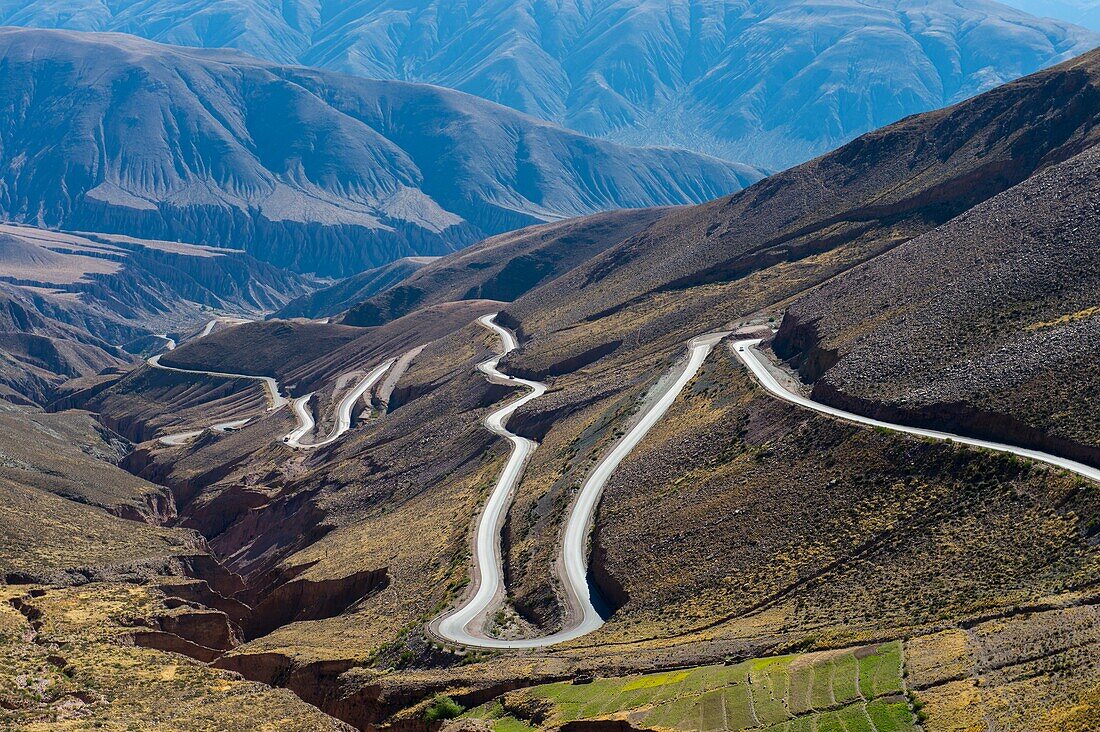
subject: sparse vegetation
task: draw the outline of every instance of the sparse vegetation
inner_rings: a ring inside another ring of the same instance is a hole
[[[998,729],[1080,732],[1094,728],[1100,716],[1100,669],[1095,660],[1100,648],[1100,610],[1093,603],[1033,613],[1022,612],[1008,617],[913,639],[905,644],[913,705],[927,732],[940,732],[993,726]]]
[[[985,729],[1086,730],[1098,706],[1096,588],[1100,586],[1100,490],[1060,471],[986,451],[845,424],[768,397],[722,344],[607,485],[591,537],[591,577],[616,611],[595,635],[552,648],[505,654],[439,644],[425,626],[470,589],[470,530],[504,463],[509,445],[484,429],[481,418],[515,390],[486,381],[474,368],[497,342],[469,321],[497,309],[524,346],[504,360],[504,371],[549,382],[548,393],[515,414],[514,431],[538,442],[502,528],[507,605],[491,619],[492,631],[512,637],[561,627],[564,592],[553,575],[564,517],[579,486],[699,333],[775,323],[774,312],[847,318],[836,284],[935,239],[943,224],[1014,178],[1073,153],[1096,135],[1089,98],[1045,76],[1043,93],[1003,90],[1023,128],[1018,139],[993,108],[962,105],[928,122],[916,119],[716,205],[666,212],[608,214],[602,231],[569,222],[495,240],[508,257],[533,255],[509,268],[478,246],[420,270],[426,274],[361,311],[385,325],[263,322],[180,349],[175,358],[251,370],[279,369],[299,392],[331,390],[341,372],[426,342],[378,419],[362,420],[338,446],[305,454],[278,444],[292,420],[282,409],[224,436],[209,434],[180,450],[141,445],[125,464],[174,491],[170,496],[104,468],[86,481],[40,449],[32,469],[20,437],[0,441],[0,578],[17,583],[42,573],[57,584],[19,607],[0,604],[0,711],[19,724],[132,726],[150,719],[178,729],[235,729],[269,722],[246,714],[255,704],[272,711],[279,729],[314,729],[331,722],[301,698],[367,727],[415,729],[459,715],[464,701],[516,689],[469,713],[503,732],[552,729],[572,720],[619,720],[661,730],[768,730],[772,732],[899,732]],[[1034,406],[1036,427],[1088,447],[1100,432],[1092,385],[1097,382],[1094,245],[1092,218],[1054,230],[1071,242],[1047,252],[1081,290],[1061,298],[1002,297],[1050,263],[1022,272],[997,236],[953,248],[888,292],[878,280],[848,290],[868,298],[868,311],[844,333],[891,358],[857,354],[877,399],[914,404],[912,389],[943,398],[932,406],[982,405],[977,426],[1000,430]],[[261,413],[262,396],[211,381],[139,371],[99,383],[87,404],[134,439],[160,424],[225,410]],[[220,617],[228,642],[182,649],[216,661],[287,688],[262,687],[211,667],[130,643],[174,611],[205,601],[245,616],[264,607],[265,596],[283,600],[273,626],[242,619],[243,643]],[[920,308],[905,287],[958,261],[976,251],[990,279],[955,276],[945,285],[978,288],[968,301],[938,286]],[[192,573],[226,587],[166,605],[142,582],[159,572]],[[1001,391],[990,392],[966,370],[993,346],[1015,353],[1028,343],[1043,363],[998,357],[979,365]],[[823,341],[803,365],[815,379],[851,350]],[[885,350],[875,335],[900,324],[923,335]],[[91,444],[101,468],[129,448]],[[1094,156],[1076,170],[1087,183],[1099,168]],[[956,358],[937,372],[940,341]],[[498,278],[520,266],[519,290]],[[1058,136],[1030,120],[1050,120],[1057,110]],[[1096,80],[1096,60],[1074,78]],[[249,586],[213,566],[208,551]],[[837,294],[814,307],[810,291]],[[476,298],[519,295],[506,305]],[[1032,189],[1037,201],[1058,187]],[[953,136],[943,147],[930,130]]]
[[[334,732],[347,729],[285,689],[274,689],[180,655],[141,647],[128,640],[133,633],[147,630],[157,617],[170,613],[155,590],[143,586],[98,583],[76,588],[0,587],[0,729],[33,732],[99,729],[148,729],[155,723],[178,732],[197,732],[214,729],[246,732],[276,729],[292,732]]]
[[[426,710],[424,716],[425,721],[429,723],[458,717],[465,709],[449,696],[436,696]]]

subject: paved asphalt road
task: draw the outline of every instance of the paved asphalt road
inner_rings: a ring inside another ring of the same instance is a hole
[[[497,369],[501,355],[478,365],[491,381],[527,387],[529,393],[490,414],[485,420],[486,427],[511,441],[514,448],[478,523],[476,538],[475,571],[476,592],[458,609],[432,623],[432,632],[445,639],[468,647],[496,649],[518,649],[544,647],[572,640],[598,629],[604,622],[591,601],[587,572],[588,540],[596,507],[605,484],[623,459],[632,451],[659,420],[698,371],[711,349],[729,333],[713,333],[691,341],[688,361],[676,380],[651,404],[638,421],[593,470],[577,496],[567,521],[560,562],[564,570],[564,583],[572,603],[572,617],[565,630],[539,638],[508,640],[489,637],[483,630],[488,616],[505,594],[499,544],[501,528],[526,461],[538,445],[506,430],[507,420],[516,410],[545,393],[545,384],[507,376]],[[1100,482],[1100,470],[1071,460],[1033,450],[932,430],[888,423],[823,405],[785,388],[769,370],[762,355],[755,348],[760,342],[760,338],[734,342],[733,350],[758,381],[772,395],[805,408],[859,424],[1010,453],[1059,467]],[[477,322],[500,335],[506,353],[516,348],[514,335],[494,322],[495,316],[485,316]]]
[[[439,636],[452,642],[471,647],[498,649],[519,649],[551,646],[583,636],[599,628],[604,622],[593,603],[587,577],[588,539],[598,502],[607,481],[621,462],[637,445],[666,412],[688,382],[693,378],[713,347],[726,333],[711,334],[692,340],[687,363],[680,374],[643,413],[641,417],[594,469],[579,491],[567,519],[560,564],[564,569],[564,585],[570,597],[571,619],[561,632],[539,638],[508,640],[489,637],[483,630],[487,617],[504,595],[503,570],[500,551],[501,529],[526,462],[538,444],[506,430],[506,421],[519,408],[542,395],[547,388],[543,383],[506,376],[497,369],[501,357],[517,347],[513,334],[495,323],[495,314],[478,319],[479,324],[498,333],[504,346],[504,353],[478,365],[491,381],[523,386],[530,390],[524,396],[491,413],[485,420],[486,428],[512,442],[513,448],[507,464],[487,502],[477,526],[474,580],[477,584],[476,592],[457,610],[433,622],[431,629]]]
[[[371,370],[341,401],[338,406],[336,424],[332,433],[324,440],[314,443],[302,443],[301,439],[312,431],[315,422],[306,406],[313,393],[294,400],[291,405],[299,423],[298,427],[284,438],[284,442],[293,447],[303,449],[313,449],[332,444],[351,428],[351,420],[355,405],[382,377],[394,363],[396,359],[390,359]]]
[[[1072,460],[1029,449],[963,436],[941,431],[894,424],[866,417],[815,402],[782,386],[766,366],[765,357],[754,347],[760,344],[760,339],[736,341],[733,345],[734,351],[765,389],[776,397],[814,411],[863,425],[883,428],[903,433],[940,440],[944,440],[1016,455],[1062,468],[1091,479],[1100,482],[1100,470]]]

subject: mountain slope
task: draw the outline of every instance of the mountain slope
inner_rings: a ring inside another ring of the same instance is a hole
[[[991,91],[956,107],[915,117],[869,134],[818,160],[776,175],[734,196],[670,213],[651,226],[504,307],[502,316],[524,339],[523,348],[502,363],[506,373],[551,382],[552,391],[526,409],[516,423],[519,432],[550,447],[533,461],[505,529],[514,606],[528,618],[555,618],[556,601],[546,585],[526,579],[551,574],[562,513],[555,511],[578,479],[567,456],[616,429],[630,405],[684,349],[685,340],[695,335],[779,322],[786,304],[830,281],[845,282],[844,273],[923,235],[949,228],[959,216],[1020,186],[1045,186],[1043,175],[1094,150],[1100,141],[1100,51]],[[731,367],[719,357],[680,414],[660,430],[664,441],[631,457],[606,489],[619,497],[618,519],[599,529],[593,553],[597,577],[633,577],[638,564],[631,551],[654,528],[651,521],[623,521],[645,503],[656,516],[670,516],[648,577],[681,575],[668,569],[668,553],[685,556],[685,525],[691,526],[693,553],[684,572],[703,572],[714,603],[701,608],[689,593],[643,577],[627,583],[630,602],[664,629],[670,607],[700,623],[739,600],[716,578],[739,572],[716,569],[713,550],[731,529],[725,520],[689,521],[696,505],[731,495],[755,496],[756,479],[743,473],[755,450],[782,477],[798,448],[787,442],[782,452],[768,444],[782,433],[775,408],[740,404],[754,395],[750,382],[723,374]],[[1020,440],[1021,432],[1000,432],[1009,443],[1058,445],[1058,451],[1079,455],[1095,411],[1082,394],[1092,383],[1093,344],[1088,340],[1059,340],[1057,359],[1040,368],[1045,350],[1014,376],[990,367],[981,374],[985,390],[1007,403],[1021,373],[1030,393],[1002,411],[1055,438],[1057,429],[1075,424],[1080,432],[1073,441]],[[936,340],[975,326],[939,316],[925,333],[921,364],[935,358]],[[1076,302],[1090,300],[1089,268],[1094,256],[1079,249],[1079,274],[1066,280]],[[715,494],[682,501],[680,485],[692,485],[712,469],[724,477],[711,484]],[[1062,183],[1048,194],[1073,198],[1087,211],[1089,189]],[[1003,265],[1022,282],[1027,261],[1006,248]],[[1049,392],[1061,395],[1037,420],[1025,408]],[[1097,246],[1093,227],[1067,216],[1080,233],[1080,247]],[[876,301],[870,300],[868,320],[853,324],[851,337],[875,327]],[[1005,221],[993,218],[981,235],[997,243]],[[937,313],[935,282],[920,298],[929,314]],[[1057,216],[1050,228],[1039,220],[1025,225],[1044,237],[1059,230]],[[838,446],[818,445],[811,430],[802,449],[822,450],[823,460]],[[905,371],[907,362],[879,354],[880,367]],[[1052,310],[1050,320],[1085,307],[1056,308],[1053,300],[1036,312]],[[859,383],[862,362],[851,359],[847,384]],[[983,268],[971,266],[960,278],[982,283]],[[1019,204],[1022,218],[1042,217],[1044,209]],[[906,291],[877,290],[888,304]],[[941,266],[932,255],[920,261],[929,271]],[[804,439],[798,422],[791,422],[792,440]],[[900,289],[902,274],[882,280]],[[901,318],[910,303],[902,302],[892,314]],[[888,332],[904,340],[904,324]],[[610,596],[624,597],[612,579]],[[1058,252],[1061,234],[1046,245]],[[821,464],[804,475],[823,474]],[[869,397],[873,384],[856,393]]]
[[[342,320],[345,324],[367,326],[385,323],[415,310],[445,302],[479,299],[512,301],[541,284],[552,280],[626,238],[642,230],[668,213],[672,209],[653,209],[616,211],[532,227],[492,237],[451,256],[433,261],[408,277],[348,309]]]
[[[500,351],[500,340],[472,319],[497,309],[521,346],[500,361],[501,372],[547,382],[547,390],[509,418],[508,430],[535,443],[499,532],[507,600],[488,620],[510,636],[538,636],[567,624],[569,607],[556,573],[564,526],[579,488],[686,365],[689,341],[722,330],[761,335],[789,309],[791,329],[802,312],[817,318],[842,357],[873,344],[897,345],[907,306],[931,321],[913,330],[925,342],[956,339],[969,357],[968,329],[998,352],[1014,337],[1057,340],[1041,379],[1023,382],[1032,404],[1051,393],[1050,432],[1090,424],[1089,392],[1095,349],[1088,304],[1095,296],[1095,152],[1100,146],[1100,51],[946,109],[904,121],[730,197],[641,221],[649,212],[620,212],[495,238],[509,259],[557,252],[572,234],[590,258],[561,267],[510,303],[472,300],[421,308],[380,327],[267,322],[223,330],[178,350],[175,364],[271,369],[296,394],[316,390],[311,408],[328,415],[343,375],[413,352],[388,401],[374,401],[341,440],[321,450],[299,452],[280,441],[296,424],[288,409],[264,413],[257,393],[248,406],[256,420],[237,432],[206,435],[183,447],[144,443],[126,464],[174,491],[181,525],[195,529],[241,581],[235,597],[257,609],[280,605],[215,664],[253,679],[284,686],[359,728],[420,726],[436,693],[478,703],[521,683],[670,670],[660,685],[612,695],[625,704],[668,702],[691,665],[716,664],[699,677],[742,673],[722,659],[773,657],[752,668],[769,673],[800,651],[861,655],[887,640],[905,639],[891,666],[898,683],[942,667],[942,679],[909,688],[930,732],[975,726],[956,722],[976,705],[997,729],[1045,729],[1036,720],[1079,711],[1097,686],[1094,612],[1100,593],[1100,490],[1080,477],[1025,459],[848,423],[771,396],[743,366],[728,340],[716,345],[664,415],[616,468],[602,495],[590,541],[589,580],[608,602],[609,621],[592,634],[550,649],[486,655],[440,646],[424,625],[471,590],[471,527],[509,459],[510,445],[485,427],[484,418],[517,397],[513,385],[490,382],[476,367]],[[147,438],[156,420],[228,418],[247,396],[218,388],[217,379],[140,369],[88,402],[105,421]],[[836,689],[852,696],[865,680],[872,698],[879,673],[832,668],[828,676],[800,675],[797,714],[836,709]],[[667,704],[669,728],[693,729],[705,704],[714,729],[724,728],[727,699],[746,729],[754,725],[738,691],[684,684],[699,706]],[[426,279],[424,300],[486,293],[476,247],[438,260],[415,275],[451,271],[459,288]],[[560,684],[582,718],[612,713],[596,684]],[[759,711],[785,721],[786,681],[762,678]],[[1050,293],[1013,315],[1000,296],[1011,287]],[[869,376],[912,391],[886,353]],[[599,217],[614,223],[606,237],[582,238]],[[913,712],[893,685],[901,730]],[[942,664],[912,651],[941,642]],[[531,706],[532,726],[547,727],[546,706]],[[840,305],[814,295],[833,286]],[[905,358],[925,349],[896,345]],[[883,282],[853,279],[866,270]]]
[[[311,290],[311,281],[258,261],[243,252],[103,235],[79,235],[0,223],[0,398],[47,404],[55,387],[68,378],[92,376],[107,368],[127,366],[135,359],[124,349],[145,350],[151,333],[164,333],[206,322],[215,311],[257,316]]]
[[[947,224],[829,282],[790,306],[777,338],[776,350],[801,365],[805,377],[814,382],[814,396],[829,403],[856,406],[860,412],[890,415],[907,424],[937,424],[1068,455],[1100,466],[1100,406],[1092,397],[1100,380],[1100,195],[1100,147],[1094,147],[1031,178]]]
[[[429,257],[405,257],[347,278],[327,287],[295,299],[272,315],[278,318],[322,318],[336,315],[361,302],[397,284],[436,258]]]
[[[127,36],[0,29],[0,114],[10,122],[0,136],[0,212],[10,219],[43,225],[242,248],[261,259],[296,270],[343,276],[405,256],[443,254],[489,234],[602,209],[697,202],[735,190],[761,177],[755,170],[686,152],[664,149],[634,149],[586,138],[462,94],[428,86],[363,80],[331,73],[273,65],[232,53],[166,47]]]
[[[1100,37],[1064,23],[1038,19],[990,1],[800,0],[660,0],[640,4],[626,0],[544,2],[496,0],[471,5],[455,0],[293,0],[283,3],[232,3],[204,0],[182,4],[166,0],[133,0],[85,4],[52,0],[2,0],[0,22],[13,25],[123,31],[164,42],[207,47],[231,46],[282,63],[300,63],[369,77],[421,81],[458,89],[585,132],[650,144],[673,144],[777,169],[798,163],[900,117],[950,104],[1095,47]]]
[[[772,267],[784,267],[788,276],[778,284],[793,294],[823,278],[930,230],[1038,172],[1092,147],[1100,137],[1100,52],[1094,51],[1070,62],[1004,86],[955,107],[918,116],[868,134],[827,156],[771,177],[741,193],[699,206],[676,210],[647,229],[525,297],[507,310],[535,331],[553,333],[580,321],[605,327],[639,313],[668,319],[657,333],[719,320],[718,310],[691,325],[683,319],[689,309],[705,313],[706,303],[746,293],[747,279]],[[682,294],[695,288],[704,300]],[[652,310],[652,302],[661,302],[663,313]]]

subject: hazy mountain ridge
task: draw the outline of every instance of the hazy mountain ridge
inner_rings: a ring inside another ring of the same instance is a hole
[[[761,176],[756,170],[687,152],[667,149],[634,149],[587,138],[469,96],[437,87],[360,79],[327,72],[276,66],[231,52],[166,47],[129,36],[7,29],[0,31],[0,112],[12,122],[0,137],[0,212],[11,219],[61,228],[121,232],[137,236],[243,248],[263,260],[301,271],[346,275],[405,256],[444,254],[494,232],[604,209],[699,202],[737,189]]]
[[[806,160],[870,130],[909,115],[947,105],[1085,51],[1100,43],[1100,36],[1062,22],[1038,19],[989,0],[920,2],[888,0],[737,0],[633,3],[628,0],[560,0],[550,4],[504,0],[467,4],[451,0],[302,0],[233,4],[202,0],[181,6],[169,0],[137,0],[79,5],[61,0],[2,0],[0,22],[14,25],[121,31],[171,43],[210,47],[230,46],[283,63],[299,63],[371,77],[428,82],[464,91],[579,130],[635,143],[678,145],[778,169]]]
[[[99,235],[81,235],[0,224],[0,399],[48,403],[54,388],[68,378],[92,376],[106,368],[131,365],[136,359],[127,352],[163,347],[163,342],[149,335],[193,328],[218,311],[257,316],[311,290],[314,283],[237,251]]]

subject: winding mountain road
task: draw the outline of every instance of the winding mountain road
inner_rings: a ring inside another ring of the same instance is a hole
[[[492,382],[526,387],[526,394],[489,414],[484,421],[486,428],[512,442],[511,454],[483,510],[476,529],[474,567],[475,593],[457,609],[433,621],[429,630],[447,641],[471,647],[494,649],[526,649],[550,646],[578,638],[599,628],[605,622],[593,604],[587,573],[588,540],[596,509],[605,484],[618,466],[660,419],[696,373],[715,344],[728,334],[718,333],[700,337],[691,342],[688,361],[674,382],[668,385],[591,473],[577,494],[567,519],[559,562],[563,572],[563,584],[569,597],[571,617],[561,632],[538,638],[509,640],[490,637],[483,630],[489,614],[505,596],[500,545],[502,527],[526,462],[538,444],[508,431],[505,424],[515,411],[546,393],[546,384],[506,375],[498,370],[500,358],[518,347],[513,333],[495,323],[494,313],[478,319],[477,323],[497,333],[504,347],[504,352],[478,365],[478,369]]]
[[[492,382],[524,387],[528,393],[489,414],[483,422],[488,429],[512,442],[512,452],[479,518],[475,534],[474,579],[477,589],[461,606],[430,623],[429,630],[442,639],[468,647],[491,649],[529,649],[549,646],[576,639],[599,628],[604,622],[593,603],[588,578],[588,538],[603,489],[613,472],[661,418],[697,372],[714,346],[730,334],[722,331],[698,337],[691,342],[688,359],[675,381],[667,386],[594,469],[577,494],[566,523],[559,562],[564,587],[569,597],[570,617],[562,631],[544,637],[512,640],[490,637],[484,630],[489,616],[505,595],[500,543],[503,524],[526,463],[538,444],[508,431],[506,422],[518,409],[545,394],[546,384],[505,375],[497,368],[502,357],[518,346],[512,333],[495,322],[496,314],[479,318],[478,323],[498,334],[502,341],[504,352],[478,365],[478,369]],[[758,382],[773,396],[813,411],[866,426],[878,427],[916,436],[949,441],[1012,454],[1052,465],[1100,482],[1100,469],[1039,451],[927,429],[888,423],[820,404],[784,387],[769,369],[764,357],[756,349],[762,339],[746,339],[733,343],[731,348]]]
[[[159,438],[160,443],[167,446],[179,446],[183,445],[202,434],[206,428],[184,432],[172,434]],[[213,431],[222,433],[242,428],[253,419],[250,417],[212,425],[209,429]]]
[[[882,428],[902,433],[939,440],[948,441],[1005,453],[1009,453],[1064,469],[1100,483],[1100,469],[1089,466],[1079,462],[1034,450],[955,434],[937,430],[894,424],[852,413],[816,402],[784,387],[768,368],[766,358],[755,348],[762,342],[761,338],[736,341],[731,345],[736,355],[747,367],[760,384],[772,395],[786,401],[820,413],[866,426]]]
[[[513,333],[495,323],[496,314],[482,316],[476,322],[499,335],[504,352],[479,364],[478,368],[490,382],[524,387],[529,391],[521,397],[490,413],[484,420],[484,425],[492,432],[509,440],[513,446],[507,462],[482,512],[475,534],[475,579],[477,586],[475,594],[456,610],[433,623],[435,632],[446,640],[476,647],[501,648],[534,647],[488,637],[480,629],[485,623],[488,613],[504,595],[503,569],[500,548],[500,536],[507,511],[527,460],[537,447],[537,443],[508,431],[505,423],[516,410],[546,393],[546,384],[509,376],[499,371],[497,367],[502,357],[518,347]]]
[[[543,383],[507,375],[498,369],[500,360],[519,346],[512,332],[496,323],[497,313],[478,318],[478,324],[499,336],[504,350],[476,367],[489,382],[524,388],[527,392],[488,414],[482,422],[487,429],[511,442],[510,455],[481,513],[475,531],[473,568],[474,592],[459,607],[433,620],[428,629],[441,639],[468,647],[490,649],[529,649],[551,646],[578,638],[599,628],[605,623],[594,604],[588,576],[589,537],[602,491],[615,470],[660,420],[700,368],[715,345],[731,334],[717,331],[691,340],[687,360],[675,379],[661,389],[589,475],[575,497],[567,517],[557,567],[567,597],[568,611],[565,627],[557,633],[537,638],[505,639],[489,636],[485,630],[489,616],[505,598],[501,545],[501,532],[525,466],[539,444],[507,430],[507,422],[518,409],[544,395],[548,387]],[[1100,469],[1035,450],[930,429],[893,424],[821,404],[785,387],[771,370],[768,360],[756,349],[763,339],[746,339],[731,343],[731,350],[767,392],[773,396],[807,409],[857,424],[1007,453],[1059,467],[1100,483]],[[390,359],[375,367],[339,402],[335,427],[327,438],[314,444],[301,442],[316,426],[308,404],[314,393],[290,400],[283,397],[275,378],[180,368],[160,364],[161,353],[147,360],[150,367],[182,373],[262,382],[273,410],[290,403],[299,425],[283,439],[293,448],[312,449],[332,444],[350,429],[354,406],[396,365],[401,372],[423,347],[418,347],[398,359]],[[179,445],[202,433],[203,429],[159,438],[166,445]],[[239,428],[251,420],[243,419],[213,425],[212,430],[223,431]],[[167,352],[175,348],[175,340],[163,335]],[[211,321],[203,333],[209,333],[215,321]]]
[[[314,393],[293,400],[292,407],[300,425],[284,438],[284,442],[292,447],[300,449],[313,449],[323,447],[333,443],[351,428],[351,420],[355,405],[382,377],[397,359],[389,359],[373,369],[342,399],[338,406],[336,423],[332,432],[326,439],[315,443],[303,443],[301,440],[314,429],[315,421],[306,406]]]
[[[176,347],[176,341],[163,334],[166,343],[165,351],[148,359],[147,363],[151,367],[172,372],[232,379],[245,379],[260,382],[264,387],[269,403],[269,413],[290,404],[299,425],[282,439],[285,444],[298,449],[314,449],[333,444],[350,429],[355,405],[385,374],[398,359],[390,359],[371,370],[338,404],[336,423],[332,432],[326,439],[315,443],[301,442],[305,437],[313,431],[316,425],[308,404],[315,392],[291,400],[284,396],[276,379],[270,377],[173,367],[160,363],[161,357]],[[167,435],[158,439],[165,446],[179,446],[202,434],[205,428]],[[224,322],[233,325],[250,321],[242,319],[224,317],[209,320],[197,338],[205,337],[212,332],[217,323]],[[210,429],[220,432],[238,429],[250,422],[252,418],[244,418],[212,425]],[[424,346],[403,355],[402,368],[406,367]]]
[[[157,335],[165,341],[165,349],[147,360],[147,364],[152,368],[186,374],[206,375],[224,378],[257,380],[262,382],[269,402],[269,411],[274,411],[286,404],[288,400],[282,396],[278,383],[274,378],[217,372],[185,369],[163,365],[160,361],[161,357],[176,348],[176,341],[165,334]],[[165,446],[175,447],[183,445],[204,432],[206,428],[161,436],[158,441]],[[224,432],[241,428],[251,421],[251,417],[214,424],[210,427],[213,431]],[[215,318],[207,323],[198,338],[208,336],[218,322],[222,321],[236,324],[250,322],[244,319],[234,318]]]
[[[203,375],[229,379],[242,379],[260,382],[263,386],[269,402],[268,411],[274,411],[286,405],[290,401],[281,394],[278,382],[272,377],[230,373],[192,369],[186,369],[163,365],[160,360],[164,352],[147,359],[147,364],[154,368],[179,373],[195,375]]]
[[[306,407],[316,392],[311,392],[305,395],[292,400],[291,405],[293,412],[298,423],[297,427],[283,438],[284,443],[298,447],[301,439],[311,432],[315,426],[315,421],[310,410]]]

